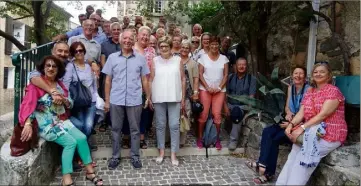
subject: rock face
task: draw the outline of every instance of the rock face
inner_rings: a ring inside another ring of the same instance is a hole
[[[18,157],[12,157],[10,154],[10,138],[2,147],[0,153],[0,185],[48,185],[54,176],[55,168],[59,165],[60,159],[60,155],[59,146],[54,143],[46,142],[42,139],[40,139],[39,144],[39,148],[22,156]]]
[[[0,116],[0,148],[7,140],[12,134],[13,128],[13,121],[14,115],[12,111],[11,113],[10,113]]]

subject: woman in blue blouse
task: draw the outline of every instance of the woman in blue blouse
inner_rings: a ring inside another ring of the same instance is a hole
[[[262,135],[260,152],[260,156],[258,162],[247,161],[246,165],[260,175],[256,179],[255,177],[254,182],[258,184],[262,184],[267,182],[271,180],[275,173],[276,169],[278,154],[279,145],[285,143],[291,143],[285,133],[285,129],[288,125],[280,124],[274,124],[264,129]],[[306,82],[306,69],[302,67],[296,67],[293,69],[292,76],[293,84],[290,86],[288,88],[287,98],[285,110],[286,115],[285,120],[291,121],[293,117],[298,111],[300,107],[301,102],[305,93],[306,93],[309,86]]]
[[[86,50],[84,45],[80,42],[74,42],[70,47],[70,55],[75,58],[71,62],[67,64],[66,68],[66,72],[63,78],[63,82],[68,89],[72,81],[78,81],[78,77],[82,84],[86,86],[89,90],[92,96],[92,103],[90,107],[75,111],[72,111],[72,116],[70,119],[74,125],[86,135],[89,141],[90,136],[93,128],[96,109],[95,105],[97,97],[97,88],[95,76],[92,71],[91,66],[87,63],[85,58]],[[90,145],[91,150],[95,150],[98,148],[94,145]]]

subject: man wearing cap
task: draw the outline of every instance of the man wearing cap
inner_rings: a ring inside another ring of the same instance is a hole
[[[247,73],[247,62],[245,58],[239,58],[236,62],[236,72],[229,75],[227,85],[227,95],[238,95],[236,96],[246,95],[250,97],[254,97],[256,93],[256,78],[251,75]],[[238,101],[228,97],[227,104],[225,101],[224,108],[226,116],[232,120],[232,129],[230,135],[230,142],[228,146],[229,150],[234,150],[237,148],[241,127],[241,122],[243,118],[245,109],[245,105],[244,105]]]

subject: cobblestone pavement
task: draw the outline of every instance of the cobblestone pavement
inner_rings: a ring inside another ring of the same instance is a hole
[[[97,131],[96,135],[93,136],[95,140],[95,144],[99,147],[111,147],[111,134],[109,126],[106,131],[107,132],[99,132],[98,127],[99,129],[99,125],[98,125],[95,127],[96,133]],[[184,145],[184,147],[196,147],[196,138],[194,133],[191,129],[191,131],[189,131],[187,135],[186,142]],[[221,143],[224,148],[228,147],[229,137],[229,136],[225,130],[222,130],[220,137]],[[156,147],[156,135],[155,135],[154,136],[146,138],[146,141],[149,148]],[[154,134],[155,134],[155,128],[153,126],[152,130]]]
[[[109,170],[107,166],[107,158],[96,160],[98,166],[96,169],[98,174],[104,181],[104,185],[190,185],[198,184],[217,185],[255,185],[253,178],[255,177],[255,173],[244,164],[245,159],[231,156],[212,156],[207,159],[205,156],[186,156],[182,157],[179,157],[180,163],[178,167],[172,167],[169,156],[166,158],[162,165],[156,165],[154,157],[150,157],[142,158],[143,168],[140,170],[134,170],[130,163],[130,159],[122,159],[121,166],[114,170]],[[89,181],[85,181],[85,172],[79,173],[72,173],[73,179],[76,185],[94,185]],[[59,170],[51,185],[59,185],[61,181],[61,173]]]

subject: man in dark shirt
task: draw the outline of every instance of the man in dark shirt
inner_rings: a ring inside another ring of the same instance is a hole
[[[107,41],[103,42],[101,45],[101,60],[100,58],[101,63],[101,67],[103,68],[106,62],[106,61],[110,54],[120,51],[121,47],[120,48],[119,37],[120,33],[122,29],[120,23],[116,22],[110,25],[110,29],[111,37],[109,37]],[[106,75],[102,72],[99,79],[99,87],[98,91],[100,98],[101,96],[104,100],[104,96],[105,92],[104,93],[105,79]],[[110,122],[109,112],[108,112],[105,118],[106,122],[99,127],[100,132],[101,131],[105,131],[107,127],[107,125],[111,123]]]
[[[228,36],[226,36],[222,38],[220,52],[221,54],[226,56],[228,58],[229,62],[229,73],[231,73],[236,72],[235,65],[236,60],[236,56],[234,52],[233,51],[229,51],[229,49],[231,45],[231,38]]]
[[[254,97],[256,93],[256,78],[251,75],[247,73],[247,62],[245,58],[239,58],[236,62],[235,66],[236,72],[229,75],[227,85],[227,95],[247,95],[250,97]],[[235,150],[238,144],[239,136],[241,128],[241,123],[232,123],[232,129],[230,135],[229,150]],[[228,97],[227,104],[225,101],[224,108],[226,116],[230,116],[231,110],[238,106],[241,110],[243,116],[244,114],[244,105],[238,101]]]

